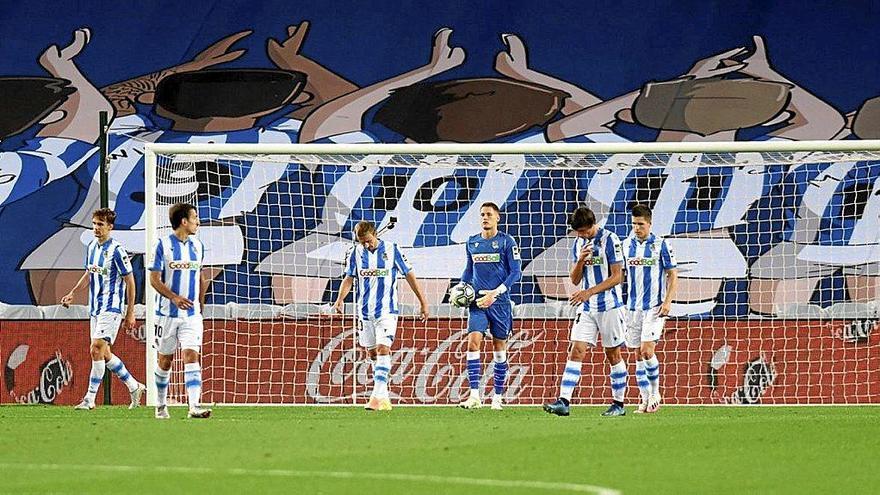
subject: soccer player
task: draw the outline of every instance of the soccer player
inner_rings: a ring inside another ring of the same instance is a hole
[[[500,209],[495,203],[488,202],[481,204],[480,213],[482,232],[469,238],[466,246],[467,264],[460,281],[470,284],[481,296],[469,307],[467,347],[467,369],[470,392],[468,399],[459,404],[461,408],[474,409],[482,407],[480,380],[482,374],[480,356],[483,335],[488,332],[493,338],[494,362],[494,392],[491,409],[502,410],[505,381],[508,368],[507,357],[507,342],[512,330],[512,316],[509,291],[513,284],[519,281],[522,274],[519,248],[512,236],[498,230],[500,218]]]
[[[625,416],[624,404],[627,376],[626,365],[622,358],[620,346],[624,343],[623,304],[620,287],[622,279],[622,260],[621,243],[617,235],[598,226],[594,213],[587,207],[577,207],[571,215],[569,223],[577,235],[571,251],[573,263],[570,272],[570,282],[583,287],[569,297],[571,305],[582,305],[571,331],[571,341],[569,357],[564,367],[559,398],[555,402],[544,405],[544,411],[561,416],[569,416],[572,393],[580,378],[583,358],[588,345],[595,346],[600,335],[610,369],[610,381],[613,403],[602,416]]]
[[[389,394],[388,382],[391,365],[391,347],[395,337],[399,312],[396,284],[399,273],[404,276],[420,303],[420,315],[422,322],[429,317],[428,303],[422,293],[416,276],[409,262],[395,243],[379,239],[373,222],[361,221],[355,227],[357,244],[347,257],[345,276],[333,308],[342,314],[344,300],[352,288],[354,281],[358,280],[357,300],[358,314],[361,324],[358,343],[368,350],[373,368],[374,387],[365,409],[383,411],[392,410]]]
[[[208,281],[203,272],[204,250],[202,243],[194,236],[199,228],[200,222],[196,208],[189,204],[179,203],[170,207],[169,214],[173,234],[158,239],[153,262],[150,268],[150,283],[157,292],[156,329],[158,363],[155,378],[158,395],[155,417],[159,419],[169,419],[170,415],[167,407],[167,392],[173,355],[179,346],[182,350],[184,365],[184,375],[189,407],[188,418],[209,418],[212,410],[200,408],[200,400],[202,384],[199,358],[203,337],[203,324],[201,309],[204,302]]]
[[[121,323],[124,329],[134,327],[135,282],[128,255],[122,246],[109,236],[117,216],[113,210],[102,208],[94,212],[92,222],[95,239],[89,243],[85,260],[85,272],[74,287],[60,301],[66,307],[72,303],[76,291],[89,281],[90,333],[91,340],[90,351],[92,362],[89,384],[86,395],[75,408],[82,410],[91,410],[95,408],[95,396],[104,376],[105,368],[109,368],[128,387],[131,399],[129,409],[138,408],[145,386],[133,378],[120,358],[110,351]],[[122,313],[123,300],[126,300],[124,320]]]
[[[669,313],[677,281],[677,264],[673,252],[665,239],[651,232],[652,212],[646,205],[637,204],[632,209],[632,233],[623,242],[622,249],[628,282],[626,340],[627,347],[636,350],[636,376],[641,398],[637,413],[652,413],[658,410],[661,399],[659,388],[659,361],[655,353],[656,342],[660,339],[665,321]]]

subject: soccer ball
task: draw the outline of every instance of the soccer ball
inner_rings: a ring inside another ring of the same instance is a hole
[[[475,299],[476,294],[474,288],[470,285],[464,282],[462,282],[450,288],[449,295],[449,300],[451,304],[457,307],[468,307]]]

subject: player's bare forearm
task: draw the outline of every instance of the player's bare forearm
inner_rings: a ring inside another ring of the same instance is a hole
[[[666,283],[666,291],[664,299],[664,306],[668,306],[671,305],[673,299],[677,288],[677,282],[678,278],[676,269],[670,269],[666,270],[666,274],[667,278]]]
[[[204,270],[200,270],[200,286],[199,301],[202,308],[204,308],[206,297],[207,292],[211,281],[208,279]]]
[[[336,306],[341,306],[345,299],[348,295],[352,288],[354,279],[350,276],[346,276],[341,284],[337,298],[334,304]]]
[[[416,296],[421,305],[427,306],[427,302],[421,290],[420,285],[414,271],[407,272],[406,279],[408,284]]]
[[[610,266],[610,272],[609,277],[592,288],[593,292],[598,294],[613,288],[621,283],[623,278],[621,266],[619,263]]]
[[[67,294],[62,297],[60,302],[63,306],[68,307],[72,303],[75,292],[79,290],[80,287],[87,283],[89,272],[85,270],[83,274],[74,286]]]
[[[173,299],[180,296],[175,293],[161,280],[161,276],[160,272],[156,271],[150,271],[150,282],[152,287],[161,295],[169,299]]]
[[[570,280],[572,284],[576,285],[580,284],[583,278],[584,261],[580,260],[572,265],[570,273]]]
[[[126,288],[126,298],[127,302],[126,315],[134,315],[134,310],[136,295],[135,282],[133,274],[129,273],[128,275],[124,276],[124,281]]]

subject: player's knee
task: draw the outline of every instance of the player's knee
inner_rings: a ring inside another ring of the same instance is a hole
[[[157,359],[157,363],[158,367],[164,371],[167,371],[171,369],[173,356],[169,355],[159,354]]]
[[[199,355],[198,351],[191,349],[183,349],[182,356],[185,364],[193,363],[197,363],[199,360]]]
[[[605,348],[605,354],[609,364],[614,365],[618,363],[623,359],[621,354],[620,347],[614,347],[612,348]]]
[[[90,346],[90,354],[93,361],[109,358],[109,352],[105,351],[107,349],[107,345],[105,341],[101,340],[97,340],[92,342]]]
[[[372,355],[371,357],[375,358],[380,355],[390,355],[391,351],[389,346],[380,344],[370,351]]]
[[[569,355],[569,359],[572,361],[582,362],[586,354],[586,350],[585,346],[575,345],[571,345]]]

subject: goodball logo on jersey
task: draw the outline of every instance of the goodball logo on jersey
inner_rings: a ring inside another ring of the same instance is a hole
[[[173,270],[198,270],[200,267],[200,263],[192,261],[170,261],[169,264],[169,268]]]

